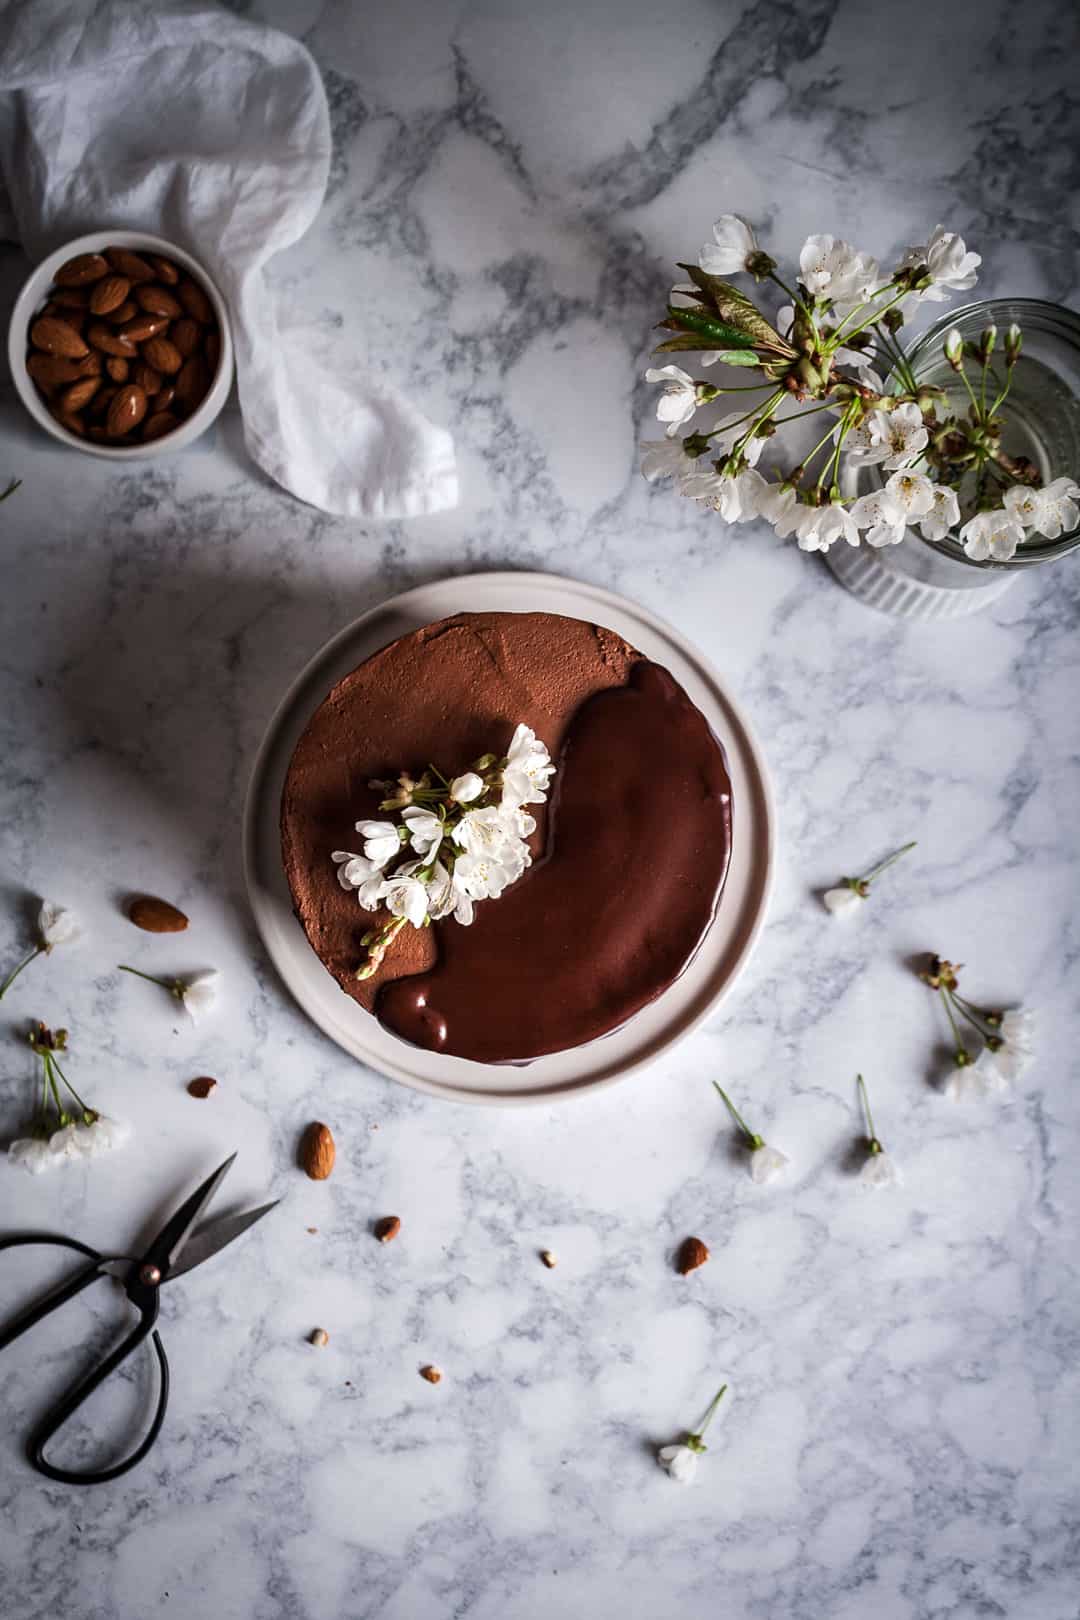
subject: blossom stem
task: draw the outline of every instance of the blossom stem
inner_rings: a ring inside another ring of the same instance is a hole
[[[869,883],[908,852],[917,846],[917,841],[910,841],[887,857],[859,880],[862,882]]]
[[[871,1141],[877,1141],[877,1134],[875,1129],[866,1085],[861,1072],[857,1077],[857,1084],[868,1129],[868,1135]]]
[[[983,1039],[989,1039],[996,1033],[983,1012],[979,1009],[975,1008],[957,993],[953,991],[944,991],[947,997],[966,1020],[977,1032]]]
[[[806,467],[829,441],[836,428],[831,427],[824,436],[802,460],[802,465]]]
[[[75,1099],[85,1115],[93,1112],[80,1096],[60,1066],[54,1054],[49,1054],[48,1060]]]
[[[812,311],[802,299],[773,271],[769,273],[769,277],[791,300],[794,306],[800,309],[809,322],[816,335],[818,328]]]
[[[912,393],[917,393],[918,387],[916,379],[902,346],[888,332],[886,328],[882,328],[878,334],[884,347],[885,354],[889,357],[891,366],[895,369],[905,387]]]
[[[763,1145],[763,1139],[749,1128],[729,1097],[717,1081],[713,1081],[714,1086],[739,1128],[743,1133],[751,1147],[755,1149]]]
[[[163,979],[126,965],[119,964],[117,969],[140,977],[161,987],[174,994],[176,993],[175,985],[176,981]]]
[[[727,432],[733,427],[742,422],[755,418],[755,426],[757,420],[767,420],[771,412],[767,408],[774,403],[772,399],[753,407],[736,420],[721,427],[716,428],[703,437],[710,438],[721,432]],[[778,404],[781,396],[781,391],[776,391],[773,397]]]
[[[850,330],[845,330],[849,321],[870,307],[871,303],[893,284],[889,283],[872,296],[870,300],[851,313],[834,331],[833,335],[828,341],[825,351],[830,354],[838,347],[845,346],[851,339],[867,327],[878,323],[887,312],[908,295],[908,289],[901,289],[890,301]]]
[[[11,970],[0,985],[0,999],[2,999],[8,989],[23,970],[27,966],[41,954],[45,954],[47,947],[39,943],[30,953]]]
[[[954,1013],[948,993],[943,985],[938,988],[945,1007],[956,1045],[956,1057],[966,1063],[968,1054]]]
[[[719,1390],[711,1402],[699,1427],[694,1433],[693,1438],[700,1441],[712,1420],[728,1387],[726,1382]]]

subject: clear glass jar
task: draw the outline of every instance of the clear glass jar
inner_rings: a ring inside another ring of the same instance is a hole
[[[1038,468],[1042,481],[1080,475],[1080,314],[1042,300],[1004,299],[977,302],[943,314],[911,347],[907,356],[919,381],[945,387],[949,400],[966,410],[967,397],[961,382],[945,361],[942,346],[946,333],[955,326],[966,340],[977,342],[986,326],[997,325],[999,348],[1007,328],[1015,322],[1023,329],[1023,348],[1002,415],[1005,424],[1002,445],[1010,454],[1027,456]],[[1080,546],[1080,527],[1053,541],[1033,534],[1009,561],[974,561],[966,556],[956,534],[931,543],[911,528],[902,544],[877,551],[864,547],[833,546],[826,559],[834,574],[863,601],[890,613],[918,619],[954,618],[978,611],[1001,595],[1022,569],[1058,559]],[[850,469],[851,490],[873,488],[880,480],[877,468]]]

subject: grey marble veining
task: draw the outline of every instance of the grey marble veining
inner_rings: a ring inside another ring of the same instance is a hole
[[[984,255],[981,292],[1077,298],[1075,37],[1068,8],[680,1],[669,6],[418,2],[406,8],[269,0],[244,9],[304,37],[325,72],[337,141],[330,191],[317,228],[275,267],[285,318],[407,386],[457,436],[464,499],[445,517],[364,529],[297,505],[250,469],[234,414],[179,458],[130,471],[70,456],[37,433],[7,388],[0,406],[0,471],[24,482],[0,513],[4,558],[0,775],[3,963],[27,940],[27,898],[45,893],[79,909],[86,937],[31,968],[2,1005],[1,1131],[16,1130],[32,1095],[19,1030],[31,1014],[73,1029],[72,1077],[139,1132],[126,1156],[35,1182],[0,1165],[0,1228],[45,1226],[119,1248],[235,1146],[234,1201],[280,1192],[284,1206],[230,1253],[174,1286],[162,1316],[175,1382],[165,1436],[139,1472],[85,1494],[37,1479],[19,1451],[28,1419],[70,1368],[70,1343],[112,1324],[109,1298],[72,1308],[0,1358],[0,1611],[6,1619],[535,1620],[677,1615],[688,1620],[1075,1620],[1080,1611],[1077,996],[1080,562],[1024,577],[986,615],[946,628],[903,626],[867,612],[813,562],[757,526],[735,530],[639,479],[635,443],[654,430],[641,374],[673,260],[694,252],[719,211],[745,212],[789,255],[811,229],[833,230],[886,257],[942,218]],[[520,1111],[462,1109],[416,1096],[348,1062],[294,1008],[255,941],[239,878],[238,816],[254,751],[278,696],[320,642],[368,605],[409,584],[493,565],[564,571],[629,594],[670,619],[723,669],[759,727],[774,777],[783,842],[771,918],[748,973],[717,1016],[651,1072],[592,1098]],[[1041,1058],[1008,1100],[953,1108],[934,1091],[944,1033],[909,958],[930,947],[966,961],[977,994],[1039,1005]],[[182,1026],[164,995],[112,970],[127,959],[147,968],[221,967],[229,985],[222,1012],[196,1030]],[[869,1199],[850,1177],[858,1068],[907,1186]],[[794,1163],[785,1182],[754,1189],[708,1081],[718,1076]],[[815,892],[914,836],[921,845],[850,928],[829,922]],[[693,1488],[670,1484],[651,1452],[694,1422],[723,1378],[733,1387]],[[117,902],[139,887],[173,896],[194,920],[176,941],[135,938]],[[312,1116],[333,1124],[340,1164],[325,1186],[295,1168],[297,1134]],[[145,1375],[136,1371],[96,1413],[123,1425],[143,1410]],[[710,1243],[712,1263],[680,1280],[670,1257],[688,1231]],[[4,1302],[43,1278],[42,1262],[2,1255]],[[5,299],[26,268],[10,247],[0,254]],[[393,1211],[404,1230],[384,1249],[369,1224]],[[205,1104],[183,1089],[200,1072],[221,1082]]]

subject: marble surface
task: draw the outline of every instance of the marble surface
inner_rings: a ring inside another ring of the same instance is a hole
[[[984,255],[983,291],[1076,299],[1074,90],[1067,7],[844,6],[833,0],[592,5],[417,1],[405,8],[265,0],[250,11],[305,37],[327,77],[338,149],[319,225],[275,270],[286,314],[410,387],[458,439],[464,500],[447,517],[367,529],[302,508],[251,471],[234,414],[178,459],[119,470],[66,453],[31,427],[8,388],[0,405],[0,471],[24,482],[3,511],[0,945],[5,963],[28,942],[27,904],[44,893],[79,909],[85,938],[33,966],[3,1003],[2,1130],[16,1131],[32,1100],[23,1024],[31,1014],[72,1028],[71,1077],[139,1133],[124,1157],[34,1181],[0,1165],[0,1230],[43,1226],[123,1249],[229,1150],[241,1149],[226,1203],[280,1194],[282,1207],[236,1248],[167,1291],[162,1328],[175,1373],[168,1425],[149,1461],[123,1480],[84,1493],[40,1480],[22,1459],[21,1436],[89,1333],[115,1325],[111,1298],[73,1305],[0,1357],[0,1613],[23,1620],[142,1620],[161,1614],[233,1620],[592,1620],[599,1616],[748,1620],[1077,1620],[1080,1577],[1076,1058],[1080,560],[1023,578],[985,615],[948,628],[905,627],[869,613],[811,560],[757,527],[734,531],[639,479],[634,443],[652,428],[641,373],[672,260],[696,249],[718,211],[745,211],[791,253],[810,229],[833,229],[886,256],[942,217]],[[346,1060],[295,1009],[254,938],[239,875],[238,820],[251,758],[280,692],[326,636],[391,591],[441,575],[505,566],[563,571],[623,592],[667,616],[725,670],[759,727],[774,774],[783,845],[769,925],[742,984],[708,1025],[649,1073],[593,1097],[516,1112],[455,1107],[412,1094]],[[1008,1099],[959,1107],[938,1095],[944,1030],[909,961],[927,947],[966,961],[973,993],[1039,1005],[1041,1058]],[[880,1130],[908,1175],[903,1190],[869,1198],[851,1177],[856,1069],[870,1079]],[[114,972],[119,961],[169,972],[213,964],[228,976],[224,1006],[195,1031],[157,990]],[[719,1077],[795,1163],[785,1182],[753,1188],[709,1081]],[[826,918],[816,891],[915,836],[921,846],[849,928]],[[732,1393],[692,1489],[671,1484],[652,1451],[693,1423],[723,1378]],[[170,895],[192,915],[181,939],[136,936],[119,906],[138,887]],[[315,1186],[295,1166],[296,1139],[312,1116],[331,1122],[340,1148],[334,1178]],[[90,1416],[125,1433],[145,1409],[146,1381],[133,1373]],[[46,1261],[2,1255],[4,1304],[44,1279]],[[673,1248],[690,1231],[708,1241],[713,1261],[687,1280],[673,1272]],[[402,1217],[402,1236],[381,1248],[369,1226],[387,1212]],[[192,1101],[184,1084],[204,1072],[221,1081],[212,1101]],[[0,257],[5,301],[25,271],[10,247]]]

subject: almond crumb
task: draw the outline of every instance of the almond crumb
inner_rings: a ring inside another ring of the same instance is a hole
[[[400,1218],[396,1216],[386,1216],[376,1222],[373,1229],[375,1238],[382,1244],[390,1242],[397,1236],[401,1228]]]
[[[710,1259],[710,1253],[703,1241],[696,1237],[689,1237],[684,1240],[678,1252],[676,1267],[680,1275],[684,1276],[705,1264]]]
[[[441,1371],[435,1366],[430,1364],[420,1368],[420,1376],[433,1385],[437,1384],[441,1381],[442,1375]]]
[[[540,1251],[539,1256],[544,1266],[549,1269],[553,1269],[557,1264],[557,1257],[553,1251],[546,1249]]]
[[[309,1336],[309,1342],[314,1346],[322,1348],[326,1346],[329,1342],[329,1336],[325,1329],[319,1328],[315,1328]]]
[[[212,1095],[218,1088],[218,1083],[214,1078],[207,1076],[201,1076],[190,1081],[186,1089],[193,1098],[205,1099]]]

